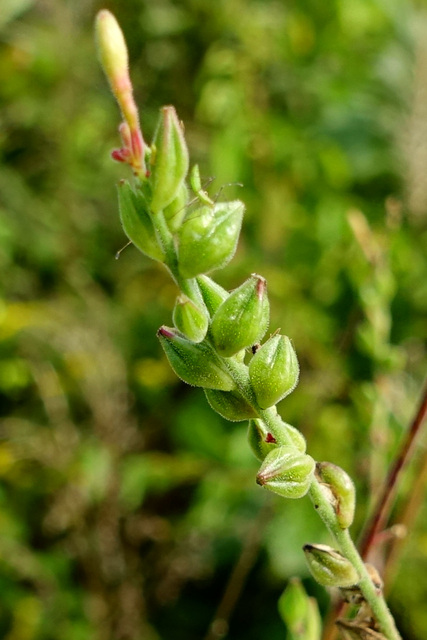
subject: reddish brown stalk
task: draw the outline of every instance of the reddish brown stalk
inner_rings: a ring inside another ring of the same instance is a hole
[[[359,550],[362,558],[366,559],[378,535],[383,529],[388,519],[394,498],[397,490],[399,477],[404,467],[408,462],[410,458],[416,438],[427,413],[427,384],[426,382],[418,409],[399,451],[384,483],[382,492],[375,508],[368,522],[359,544]]]

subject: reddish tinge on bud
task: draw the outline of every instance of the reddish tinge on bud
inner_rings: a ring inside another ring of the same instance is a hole
[[[128,54],[125,39],[117,21],[112,13],[104,9],[97,14],[95,27],[100,60],[112,91],[119,105],[124,121],[119,128],[123,144],[122,148],[113,152],[113,158],[119,161],[129,163],[137,175],[145,176],[146,172],[144,158],[144,143],[140,128],[137,108],[133,96],[133,89],[129,75],[128,62]]]

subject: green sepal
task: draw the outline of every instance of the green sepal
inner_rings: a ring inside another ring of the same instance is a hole
[[[186,208],[188,200],[188,189],[184,182],[182,183],[175,198],[164,210],[164,215],[168,228],[172,234],[176,233],[182,224],[187,212]]]
[[[204,310],[199,308],[196,304],[185,295],[182,294],[177,297],[173,313],[173,321],[176,328],[190,340],[196,343],[201,342],[206,335],[208,329],[209,321],[207,314]]]
[[[343,529],[350,527],[353,521],[354,517],[356,497],[354,483],[347,473],[341,468],[329,462],[318,462],[316,465],[316,476],[319,481],[319,487],[332,505],[334,509],[339,526]]]
[[[211,408],[226,419],[233,422],[237,422],[247,420],[256,416],[256,413],[250,404],[240,395],[238,391],[231,391],[227,392],[209,389],[205,389],[205,394]]]
[[[242,349],[253,345],[261,340],[267,330],[269,319],[269,304],[267,295],[265,279],[255,273],[239,287],[233,291],[217,310],[212,320],[211,329],[213,341],[218,352],[225,357],[231,357]]]
[[[150,207],[153,213],[161,211],[177,198],[188,171],[189,165],[189,155],[182,128],[174,108],[170,105],[162,108],[152,145],[151,164],[151,173],[150,180],[152,192]]]
[[[299,367],[296,354],[288,337],[279,335],[274,335],[263,345],[257,351],[249,363],[249,371],[251,382],[257,401],[261,408],[266,409],[276,404],[293,391],[298,381],[299,373]]]
[[[304,496],[309,490],[313,477],[315,467],[315,463],[311,456],[301,453],[292,447],[286,446],[278,446],[268,453],[263,462],[257,475],[256,480],[258,484],[283,497],[296,499]]]
[[[348,559],[344,557],[341,553],[326,545],[315,545],[307,544],[303,548],[310,571],[317,582],[322,585],[328,587],[349,587],[358,583],[360,579],[357,571]]]
[[[164,254],[158,243],[152,221],[149,214],[146,200],[142,192],[138,188],[134,190],[127,180],[121,180],[118,185],[118,194],[120,218],[124,232],[132,243],[141,251],[150,258],[163,262],[164,260]]]
[[[250,420],[248,426],[248,442],[254,454],[258,460],[263,461],[269,452],[276,448],[277,444],[276,442],[264,427],[263,423],[259,420]]]
[[[215,352],[207,343],[195,343],[189,340],[174,328],[160,327],[157,334],[171,366],[177,376],[190,385],[211,389],[216,389],[224,391],[230,391],[235,388],[234,382],[220,357]]]
[[[287,627],[290,636],[290,640],[320,640],[322,629],[320,612],[316,600],[308,596],[301,582],[298,578],[291,578],[286,588],[280,597],[278,603],[278,609],[281,616]]]
[[[213,316],[219,307],[229,295],[229,292],[227,291],[208,276],[204,275],[199,275],[196,279],[204,302],[211,317]]]
[[[222,202],[211,205],[203,205],[186,218],[178,232],[178,264],[181,275],[185,278],[190,278],[224,267],[232,258],[236,249],[242,221],[244,209],[243,203],[238,201]]]

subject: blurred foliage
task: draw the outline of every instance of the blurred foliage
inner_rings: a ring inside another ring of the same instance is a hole
[[[199,162],[212,194],[225,190],[246,201],[247,213],[237,256],[218,280],[232,289],[254,271],[268,279],[274,324],[293,339],[302,367],[300,387],[279,407],[285,419],[305,432],[312,456],[342,465],[356,480],[358,493],[357,535],[416,405],[426,363],[427,141],[427,53],[421,35],[427,22],[422,5],[400,0],[288,0],[113,0],[102,3],[79,0],[2,0],[0,11],[0,267],[2,274],[0,312],[0,636],[8,640],[200,640],[208,631],[234,566],[236,579],[231,581],[229,638],[280,640],[286,634],[276,604],[288,578],[298,574],[325,614],[328,596],[309,579],[300,546],[329,540],[307,501],[288,502],[269,496],[253,483],[257,466],[246,444],[246,425],[229,425],[210,410],[202,393],[181,384],[170,371],[154,336],[157,327],[170,321],[175,291],[165,272],[129,247],[117,262],[113,256],[125,242],[117,214],[115,186],[124,168],[109,161],[109,151],[117,145],[118,112],[96,60],[92,34],[93,15],[104,5],[116,14],[129,42],[132,72],[146,137],[150,138],[160,105],[174,104],[185,125],[193,162]],[[390,603],[406,640],[425,638],[427,589],[426,518],[419,517],[405,544],[402,565],[391,588]],[[417,458],[405,478],[396,513],[401,509],[420,470]]]

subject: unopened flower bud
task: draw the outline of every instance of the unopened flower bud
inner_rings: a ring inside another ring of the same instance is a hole
[[[176,375],[189,384],[193,386],[229,391],[236,387],[234,382],[222,361],[208,344],[202,342],[197,344],[189,340],[175,329],[162,326],[157,333],[170,364]]]
[[[128,64],[128,54],[125,39],[118,23],[112,13],[104,9],[98,13],[95,25],[98,48],[100,59],[112,91],[118,103],[125,122],[122,126],[122,138],[125,137],[124,148],[116,151],[113,157],[118,160],[129,163],[137,174],[145,177],[144,148],[145,144],[140,130],[138,113],[133,96],[133,90],[129,75]]]
[[[205,275],[197,276],[197,282],[204,302],[211,317],[213,316],[219,307],[229,295],[228,291],[227,291],[209,277]]]
[[[316,476],[319,481],[319,487],[331,503],[334,509],[339,526],[344,529],[349,527],[353,521],[355,509],[355,490],[354,483],[346,472],[341,468],[329,462],[320,462],[316,464]]]
[[[228,357],[232,356],[239,351],[256,343],[263,337],[267,329],[269,320],[269,304],[267,295],[265,278],[253,273],[250,278],[230,294],[218,309],[213,318],[211,327],[213,340],[218,352],[222,355]]]
[[[267,455],[269,453],[278,446],[276,441],[272,435],[268,432],[260,420],[250,420],[248,426],[248,442],[254,454],[258,460],[263,461]]]
[[[177,298],[173,313],[173,321],[176,328],[180,331],[190,340],[196,343],[201,342],[204,338],[207,332],[209,320],[206,312],[198,307],[193,301],[183,294]]]
[[[321,618],[316,600],[308,596],[301,581],[297,578],[291,578],[285,590],[279,599],[278,604],[279,612],[293,640],[319,640],[321,633]]]
[[[265,409],[274,405],[288,395],[296,386],[299,374],[299,367],[296,355],[288,336],[274,335],[263,345],[256,352],[249,364],[249,371],[251,382],[257,401],[261,408]]]
[[[257,415],[249,403],[240,395],[238,391],[224,391],[209,389],[205,389],[205,395],[212,409],[229,421],[236,422],[247,420]]]
[[[118,185],[118,193],[120,217],[124,232],[132,243],[146,255],[150,258],[164,262],[164,254],[157,241],[153,225],[149,214],[144,196],[140,191],[132,189],[129,183],[123,180]]]
[[[265,458],[257,475],[257,483],[285,498],[300,498],[304,496],[310,487],[312,480],[315,466],[315,462],[310,456],[303,454],[288,446],[279,446],[270,451]]]
[[[164,216],[169,229],[172,234],[176,233],[180,227],[186,215],[186,207],[188,200],[188,190],[186,184],[182,183],[174,199],[164,210]]]
[[[303,548],[310,571],[317,582],[323,586],[332,587],[349,587],[359,582],[359,577],[357,571],[348,559],[344,557],[341,553],[326,545],[316,545],[307,544]]]
[[[181,123],[179,121],[174,107],[166,106],[161,109],[161,113],[152,146],[151,165],[151,178],[152,190],[151,209],[155,214],[168,206],[179,194],[182,185],[188,172],[189,162],[188,152]]]
[[[179,231],[179,241],[178,256],[180,273],[185,278],[191,278],[224,267],[232,258],[236,249],[244,211],[244,205],[239,201],[231,201],[202,206],[192,213],[184,222]]]

